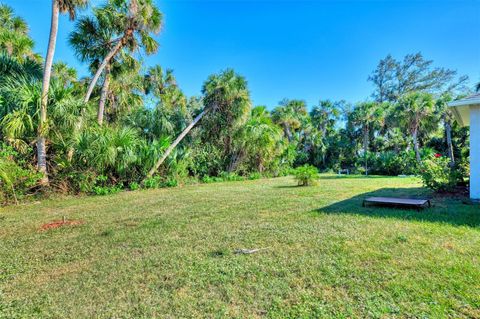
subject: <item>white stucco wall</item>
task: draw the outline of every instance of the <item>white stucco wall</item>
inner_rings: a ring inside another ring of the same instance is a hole
[[[480,106],[471,106],[470,109],[470,197],[473,199],[480,199]]]

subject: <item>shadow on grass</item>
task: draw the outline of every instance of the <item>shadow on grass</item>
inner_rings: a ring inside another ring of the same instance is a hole
[[[372,175],[364,176],[366,175],[355,175],[351,174],[353,175],[320,175],[319,180],[323,180],[342,179],[376,179],[387,178],[391,179],[393,177],[392,176]]]
[[[470,205],[463,203],[462,198],[444,198],[436,197],[432,198],[432,193],[424,188],[383,188],[372,192],[364,193],[342,201],[337,202],[327,206],[321,207],[315,211],[326,214],[352,214],[383,218],[394,218],[399,219],[429,222],[446,223],[456,226],[480,227],[480,205]],[[425,208],[419,211],[414,208],[413,209],[401,207],[390,207],[378,205],[370,205],[366,207],[362,207],[363,200],[368,197],[374,197],[380,197],[419,198],[431,198],[432,204],[432,208]]]

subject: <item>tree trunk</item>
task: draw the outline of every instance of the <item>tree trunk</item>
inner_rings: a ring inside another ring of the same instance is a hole
[[[47,172],[46,145],[45,130],[45,126],[47,119],[47,114],[48,94],[54,55],[55,51],[58,29],[59,9],[57,0],[52,0],[52,11],[51,24],[48,48],[45,63],[42,86],[42,90],[39,123],[37,137],[37,169],[43,175],[40,182],[43,185],[48,185],[49,182]]]
[[[182,132],[175,140],[166,150],[164,153],[158,160],[154,166],[148,173],[144,179],[143,178],[142,185],[145,181],[145,180],[153,176],[153,175],[158,169],[165,160],[170,154],[173,150],[183,139],[189,132],[202,118],[209,110],[210,109],[204,109]]]
[[[445,127],[446,139],[447,143],[448,155],[450,159],[450,165],[452,168],[455,164],[455,160],[453,150],[453,146],[451,132],[451,123],[447,120],[445,120]]]
[[[105,105],[108,94],[109,87],[110,81],[110,65],[107,65],[105,69],[105,75],[104,82],[102,88],[99,104],[97,116],[97,121],[100,126],[103,124]]]
[[[420,154],[418,140],[418,129],[416,126],[413,130],[412,135],[413,140],[414,148],[415,153],[417,162],[420,163],[421,163],[421,159]]]
[[[226,171],[230,173],[233,172],[243,160],[245,154],[244,154],[243,150],[238,151],[240,152],[234,153],[234,154],[228,167]]]
[[[369,131],[368,126],[365,126],[364,129],[364,142],[363,140],[364,147],[364,151],[365,169],[365,175],[368,175],[368,153],[369,135]]]
[[[120,50],[124,44],[124,40],[126,36],[126,35],[120,39],[119,39],[118,43],[113,47],[111,51],[107,54],[98,68],[87,90],[87,91],[86,95],[84,99],[84,103],[88,102],[90,98],[94,88],[101,74],[110,61]]]
[[[290,128],[288,124],[283,124],[284,128],[284,131],[288,141],[291,142],[292,140],[292,134]]]

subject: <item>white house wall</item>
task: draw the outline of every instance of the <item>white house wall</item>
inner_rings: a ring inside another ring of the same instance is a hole
[[[480,105],[475,106],[471,106],[470,109],[470,197],[473,199],[480,199]]]

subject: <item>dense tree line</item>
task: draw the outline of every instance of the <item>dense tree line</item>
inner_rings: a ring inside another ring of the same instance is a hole
[[[162,15],[151,0],[111,0],[79,16],[79,11],[86,7],[88,0],[53,0],[50,39],[45,61],[33,51],[34,43],[28,34],[28,24],[7,5],[0,5],[0,174],[3,202],[15,201],[20,196],[46,191],[106,193],[124,188],[171,186],[195,180],[235,179],[243,177],[276,176],[288,174],[293,167],[310,164],[323,171],[345,169],[360,173],[396,175],[401,174],[415,174],[423,159],[437,152],[447,156],[452,167],[465,161],[468,156],[468,130],[457,126],[447,106],[448,102],[470,93],[466,77],[458,76],[455,71],[437,67],[419,53],[405,56],[402,61],[389,56],[381,60],[368,79],[374,86],[372,97],[363,102],[352,104],[345,101],[320,100],[317,105],[309,106],[302,99],[285,99],[273,108],[252,105],[247,80],[230,68],[212,75],[204,82],[201,96],[187,97],[178,85],[172,70],[157,65],[148,67],[144,64],[139,53],[152,54],[159,48],[154,36],[162,29]],[[78,78],[76,70],[54,58],[59,14],[68,14],[71,20],[77,20],[68,40],[79,60],[88,64],[91,77]]]

